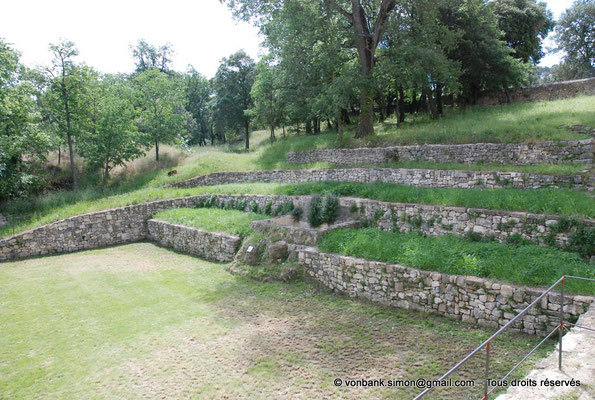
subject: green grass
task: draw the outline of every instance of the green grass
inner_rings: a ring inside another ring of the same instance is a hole
[[[0,212],[6,215],[23,217],[8,228],[0,229],[0,236],[16,232],[63,218],[91,211],[194,193],[207,193],[200,190],[192,192],[163,189],[164,185],[216,171],[242,171],[262,169],[315,168],[333,167],[328,162],[297,166],[286,162],[285,155],[289,151],[337,146],[335,133],[312,136],[290,136],[271,145],[267,139],[268,132],[253,132],[250,152],[242,151],[240,145],[195,148],[183,157],[172,150],[163,154],[161,163],[155,167],[151,153],[139,163],[144,167],[114,179],[111,186],[103,191],[98,189],[97,180],[80,178],[82,182],[89,182],[79,192],[61,191],[26,199],[18,199],[0,204]],[[409,133],[403,144],[423,138],[429,141],[452,139],[456,143],[475,129],[494,129],[506,137],[507,130],[522,131],[527,123],[532,126],[522,140],[543,139],[579,139],[584,137],[570,131],[557,129],[558,125],[578,123],[595,126],[593,114],[585,111],[593,108],[594,97],[580,97],[572,99],[494,107],[471,107],[437,121],[417,120],[398,132],[379,126],[378,135],[371,142],[385,142]],[[553,191],[535,195],[517,194],[513,191],[504,196],[496,195],[499,200],[485,208],[522,210],[590,216],[594,213],[583,208],[587,195],[565,192],[558,197]],[[573,164],[520,166],[483,164],[475,165],[416,162],[367,165],[397,168],[423,168],[515,171],[554,174],[579,174],[586,166]],[[389,189],[375,186],[384,193],[377,196],[372,193],[363,197],[380,198],[389,201],[405,201],[416,202],[416,196],[420,194],[420,202],[431,204],[466,205],[464,201],[472,197],[483,198],[468,205],[481,208],[486,196],[468,193],[462,194],[455,192],[419,192],[403,189]],[[262,194],[293,189],[257,185],[253,187],[237,187],[244,192],[256,193],[262,188]],[[370,145],[370,143],[347,139],[342,145],[357,146]],[[528,208],[522,199],[527,197],[538,200]],[[170,177],[167,173],[176,168],[177,174]],[[554,196],[552,200],[545,199],[546,194]],[[507,206],[509,199],[513,209]]]
[[[450,206],[460,206],[500,210],[523,211],[591,218],[595,218],[595,207],[593,198],[589,193],[568,189],[548,189],[532,190],[510,189],[462,189],[420,188],[382,183],[367,184],[331,182],[300,184],[280,184],[274,183],[236,184],[177,189],[165,188],[150,188],[103,198],[75,202],[74,204],[54,205],[42,208],[34,213],[29,219],[25,219],[14,225],[0,229],[0,235],[5,236],[65,218],[90,212],[155,200],[203,194],[241,194],[302,195],[331,193],[340,196],[353,196],[391,202],[417,203]]]
[[[451,274],[472,275],[518,284],[534,286],[551,285],[563,275],[570,275],[595,278],[595,265],[584,262],[576,253],[567,253],[559,250],[531,245],[512,246],[504,243],[490,242],[471,242],[463,238],[450,235],[439,237],[425,237],[417,233],[397,233],[381,231],[376,229],[345,229],[328,232],[321,240],[318,246],[322,251],[347,255],[367,259],[401,264],[412,267]],[[595,285],[589,282],[568,280],[567,289],[574,292],[595,294]]]
[[[333,295],[306,283],[264,283],[230,275],[221,264],[210,263],[146,243],[130,245],[0,264],[0,399],[84,399],[208,398],[257,399],[298,398],[388,399],[414,397],[419,391],[413,388],[398,389],[333,387],[333,379],[339,377],[399,379],[435,379],[491,335],[493,331],[436,316],[393,309]],[[501,376],[541,339],[510,332],[492,342],[491,370],[495,377]],[[465,363],[460,377],[477,380],[475,393],[451,389],[436,391],[438,398],[460,400],[480,397],[484,354]],[[515,377],[520,377],[553,348],[553,341],[537,352]]]
[[[213,208],[179,208],[160,211],[152,218],[176,224],[184,225],[209,231],[225,232],[243,237],[247,236],[250,232],[250,221],[259,220],[271,218],[267,215],[249,212],[244,212],[236,210],[225,210]]]

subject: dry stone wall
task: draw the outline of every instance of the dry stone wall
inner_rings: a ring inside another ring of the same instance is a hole
[[[65,219],[5,238],[0,239],[0,261],[5,261],[43,255],[78,251],[145,240],[148,235],[147,221],[158,211],[171,208],[204,206],[208,204],[251,211],[256,207],[261,212],[267,209],[274,210],[288,202],[293,202],[294,206],[307,210],[311,196],[249,195],[200,195],[187,197],[155,201],[86,214]],[[495,239],[503,241],[515,233],[532,240],[543,242],[548,238],[562,244],[568,242],[568,232],[553,233],[551,228],[559,222],[559,216],[457,207],[382,202],[368,199],[340,198],[341,206],[351,209],[357,209],[360,219],[370,221],[373,225],[386,230],[419,230],[433,236],[448,234],[464,235],[470,231],[486,236],[493,235]],[[588,227],[595,225],[595,221],[581,218],[578,222]]]
[[[186,207],[195,207],[203,204],[212,197],[208,195],[202,195],[156,201],[85,214],[68,218],[8,237],[0,239],[0,262],[25,258],[35,256],[71,252],[116,245],[145,240],[148,234],[147,222],[153,214],[164,209]],[[249,211],[253,201],[262,211],[270,201],[272,209],[285,202],[292,201],[296,204],[303,207],[307,200],[298,196],[243,196],[222,195],[214,197],[217,202],[230,203],[242,200],[246,201],[245,211]]]
[[[369,183],[378,182],[424,187],[451,188],[500,188],[511,187],[523,189],[534,189],[546,187],[559,187],[586,188],[591,191],[593,187],[593,176],[585,177],[581,175],[568,176],[564,175],[550,175],[512,172],[456,170],[410,169],[400,168],[340,168],[336,169],[240,171],[236,172],[217,172],[196,177],[177,183],[168,186],[172,187],[185,188],[191,187],[238,183],[270,182],[293,183],[320,182],[324,181]]]
[[[343,197],[340,201],[341,205],[349,209],[357,210],[361,219],[369,221],[370,225],[384,230],[406,232],[414,230],[419,231],[431,236],[439,236],[450,234],[464,236],[471,232],[485,237],[491,236],[496,240],[503,242],[508,241],[512,235],[518,235],[522,238],[541,244],[550,244],[554,242],[560,245],[568,244],[571,225],[595,226],[595,221],[591,219],[565,219],[569,229],[562,232],[558,224],[561,218],[557,215],[537,214],[533,213],[446,206],[428,205],[409,203],[394,203],[365,199]]]
[[[297,254],[299,263],[308,275],[314,278],[332,290],[354,297],[360,297],[398,308],[433,313],[468,322],[494,328],[498,328],[504,325],[542,293],[542,290],[502,284],[476,277],[454,275],[425,271],[394,264],[390,264],[319,252],[313,248],[298,247],[294,250]],[[513,325],[513,329],[531,334],[542,334],[554,328],[559,323],[560,295],[553,293],[546,297],[521,320],[517,324]],[[588,309],[594,298],[590,296],[565,296],[563,310],[566,320],[577,317]]]
[[[203,231],[205,230],[170,223],[153,219],[147,220],[147,239],[154,241],[165,247],[203,258],[208,260],[220,262],[232,262],[241,242],[240,236],[215,232]]]
[[[595,78],[584,79],[550,83],[529,87],[510,90],[508,93],[504,92],[494,95],[481,96],[477,104],[484,105],[498,105],[512,103],[538,101],[548,101],[573,97],[580,95],[595,95]]]
[[[509,144],[489,143],[462,144],[456,145],[433,144],[389,147],[381,148],[331,149],[323,149],[293,152],[287,153],[286,158],[290,162],[299,164],[321,162],[325,162],[342,165],[370,164],[399,161],[422,161],[444,163],[461,163],[470,164],[479,163],[524,165],[531,164],[556,163],[592,163],[595,142],[592,138],[578,141],[548,141],[532,143],[513,143]]]

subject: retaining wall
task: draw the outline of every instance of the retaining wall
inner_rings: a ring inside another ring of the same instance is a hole
[[[542,290],[502,284],[476,277],[452,275],[420,270],[397,265],[320,252],[313,248],[297,247],[299,264],[304,268],[306,273],[331,289],[355,297],[360,297],[398,308],[433,313],[489,327],[498,328],[504,325],[542,293]],[[560,295],[553,293],[547,296],[512,328],[531,334],[541,334],[551,331],[559,322]],[[565,296],[563,312],[566,320],[577,317],[584,312],[594,300],[591,296],[576,296]]]
[[[237,183],[271,182],[294,183],[319,182],[323,181],[372,183],[379,182],[422,187],[455,188],[497,188],[512,187],[524,189],[535,189],[545,187],[571,187],[576,188],[585,187],[591,191],[593,186],[590,178],[586,178],[581,175],[568,176],[564,175],[550,175],[513,172],[454,170],[371,168],[345,168],[341,169],[285,170],[240,171],[236,172],[216,172],[188,179],[168,186],[182,188]]]
[[[289,201],[306,212],[311,196],[251,195],[201,195],[187,197],[155,201],[86,214],[65,219],[8,237],[0,239],[0,261],[4,261],[42,255],[77,251],[134,242],[146,239],[148,234],[147,221],[158,211],[169,208],[192,207],[202,206],[211,198],[220,204],[232,204],[235,209],[242,201],[244,211],[251,211],[254,203],[262,213],[268,202],[272,211]],[[485,235],[493,235],[496,240],[506,241],[510,235],[517,233],[523,237],[543,243],[559,219],[559,216],[527,213],[444,206],[381,202],[375,200],[351,198],[340,198],[340,205],[349,209],[357,209],[360,218],[370,220],[373,225],[385,230],[419,230],[431,236],[450,234],[464,235],[470,231]],[[552,239],[561,244],[568,241],[569,231],[554,234]],[[595,221],[581,218],[578,222],[588,227],[595,226]]]
[[[394,203],[365,199],[343,197],[340,201],[341,205],[350,209],[356,209],[362,219],[370,221],[371,225],[384,230],[406,232],[414,230],[419,231],[431,236],[440,236],[448,234],[463,236],[471,232],[485,236],[490,236],[499,241],[508,241],[512,235],[519,235],[523,238],[542,244],[553,241],[561,245],[568,243],[571,226],[564,232],[558,232],[557,225],[561,216],[553,215],[498,210],[417,204],[413,203]],[[591,219],[576,219],[575,223],[588,227],[595,227],[595,221]]]
[[[595,95],[595,78],[584,79],[549,83],[528,87],[515,89],[508,91],[508,95],[504,92],[493,95],[488,95],[480,97],[477,104],[486,105],[498,105],[512,103],[538,101],[548,101],[573,97],[580,95]]]
[[[593,162],[594,143],[593,138],[579,141],[548,141],[532,143],[513,143],[509,144],[487,143],[463,144],[455,145],[433,144],[405,146],[397,146],[381,148],[331,149],[312,150],[287,153],[286,157],[289,162],[301,164],[305,163],[326,162],[342,165],[370,164],[399,161],[424,161],[444,163],[464,163],[469,164],[480,163],[524,165],[528,164]]]
[[[166,247],[192,255],[195,255],[208,260],[220,262],[232,262],[241,242],[240,236],[235,235],[206,231],[199,229],[170,223],[153,219],[147,220],[147,239],[152,240]]]

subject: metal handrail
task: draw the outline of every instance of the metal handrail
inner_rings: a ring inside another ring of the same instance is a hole
[[[489,389],[489,372],[490,350],[490,342],[507,329],[523,316],[527,311],[540,301],[559,284],[561,285],[560,295],[560,323],[536,346],[518,363],[508,372],[502,380],[509,376],[515,370],[540,346],[556,332],[559,334],[559,355],[558,366],[561,371],[562,367],[562,344],[563,330],[565,325],[569,325],[594,331],[595,329],[581,326],[565,321],[563,312],[564,304],[564,284],[566,279],[575,279],[595,282],[595,279],[564,275],[507,323],[450,369],[435,381],[442,381],[448,377],[457,370],[470,359],[485,347],[486,351],[484,394],[482,400],[488,400],[488,397],[498,386]],[[420,392],[413,400],[417,400],[423,397],[437,386],[433,385]]]

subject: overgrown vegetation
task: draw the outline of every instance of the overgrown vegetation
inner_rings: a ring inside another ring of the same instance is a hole
[[[317,227],[325,223],[329,225],[335,222],[339,214],[339,200],[335,195],[328,194],[322,197],[317,195],[313,196],[310,203],[308,211],[308,221],[311,227]]]
[[[177,208],[160,211],[152,217],[154,218],[176,224],[212,231],[224,232],[237,235],[244,237],[248,235],[250,231],[250,222],[256,220],[267,219],[267,215],[260,214],[235,210],[230,210],[199,208]]]
[[[472,275],[489,278],[522,285],[540,286],[552,284],[563,275],[572,275],[590,278],[595,278],[595,269],[592,264],[583,261],[579,255],[550,248],[545,248],[530,244],[520,244],[516,245],[494,242],[473,242],[463,238],[451,235],[439,237],[425,237],[418,233],[397,233],[368,228],[366,229],[346,229],[331,231],[320,240],[319,247],[322,251],[336,253],[368,259],[401,264],[416,268],[453,274]],[[595,287],[589,282],[568,281],[566,286],[569,291],[591,294],[595,293]]]

